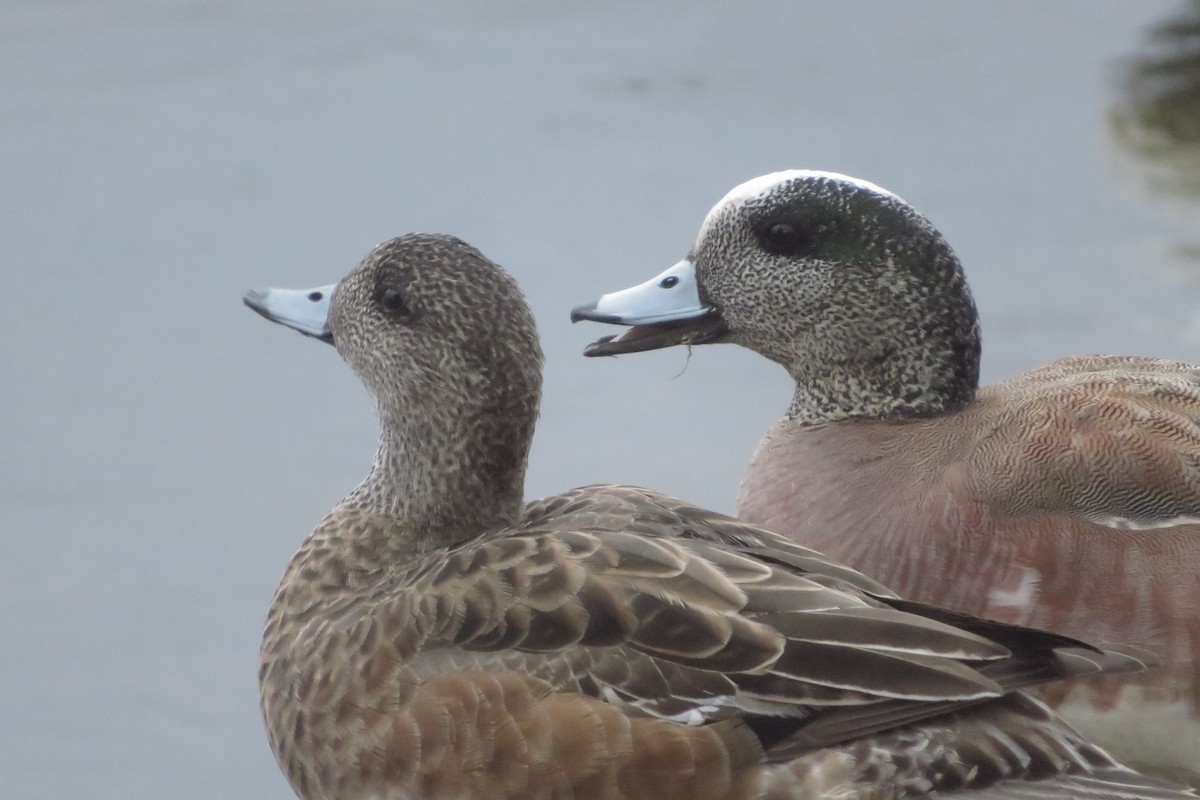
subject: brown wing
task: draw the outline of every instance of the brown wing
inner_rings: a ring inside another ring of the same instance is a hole
[[[532,505],[517,530],[502,531],[397,568],[395,579],[350,607],[323,610],[300,635],[314,645],[294,659],[265,658],[264,709],[281,763],[301,796],[355,797],[390,791],[423,798],[570,796],[600,800],[752,800],[780,769],[792,777],[768,795],[778,799],[808,796],[828,779],[830,791],[853,799],[913,788],[938,776],[872,772],[853,753],[874,757],[896,744],[891,736],[925,736],[924,727],[957,710],[964,719],[1016,681],[1043,680],[1104,669],[1103,654],[1075,657],[1074,640],[908,606],[862,576],[772,534],[652,493],[626,487],[594,487]],[[978,727],[953,725],[935,741],[988,770],[991,757]],[[1052,725],[1041,732],[1051,744],[1062,736]],[[319,600],[298,592],[293,600],[307,607]]]
[[[1057,511],[1080,515],[1093,522],[1119,528],[1151,528],[1200,521],[1200,368],[1189,364],[1138,357],[1091,356],[1064,359],[981,391],[978,412],[992,416],[966,459],[975,474],[976,490],[997,508],[1011,514]]]
[[[413,628],[422,630],[415,648],[439,665],[449,650],[471,653],[520,653],[526,670],[549,677],[555,688],[586,691],[633,711],[692,724],[735,717],[780,717],[809,720],[812,748],[910,722],[994,696],[1011,687],[1136,664],[1130,660],[1081,655],[1083,644],[1064,637],[962,617],[937,618],[941,611],[896,600],[884,588],[844,566],[766,531],[632,486],[587,487],[529,506],[518,532],[501,532],[453,550],[405,589],[420,600]],[[486,668],[486,658],[471,656],[473,668]]]

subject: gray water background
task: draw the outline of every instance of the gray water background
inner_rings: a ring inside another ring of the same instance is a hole
[[[594,361],[579,354],[603,329],[567,324],[571,306],[653,275],[684,255],[706,210],[737,182],[784,167],[824,168],[866,177],[904,196],[933,218],[964,260],[982,313],[987,381],[1075,352],[1147,353],[1200,361],[1194,200],[1150,190],[1151,162],[1114,131],[1130,61],[1148,52],[1150,28],[1194,7],[1178,2],[633,2],[243,2],[6,0],[0,9],[0,798],[290,798],[266,745],[257,708],[256,652],[263,613],[285,561],[321,515],[364,475],[374,451],[375,424],[363,390],[331,349],[264,322],[240,305],[248,286],[311,286],[340,279],[375,242],[412,229],[456,233],[507,267],[522,284],[539,320],[547,354],[544,405],[527,486],[530,498],[600,480],[640,483],[730,512],[741,472],[760,434],[787,403],[789,385],[779,368],[730,346]]]

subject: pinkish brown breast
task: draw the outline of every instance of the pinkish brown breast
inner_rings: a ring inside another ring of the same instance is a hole
[[[765,435],[747,470],[738,501],[738,515],[847,563],[905,597],[1005,621],[1053,630],[1093,642],[1133,644],[1157,654],[1164,666],[1139,676],[1104,678],[1072,687],[1057,687],[1047,696],[1084,732],[1129,761],[1200,783],[1200,551],[1200,527],[1194,524],[1143,530],[1118,530],[1066,512],[1018,513],[1000,509],[977,488],[980,418],[989,408],[982,402],[958,416],[906,422],[856,421],[808,427],[781,420]]]

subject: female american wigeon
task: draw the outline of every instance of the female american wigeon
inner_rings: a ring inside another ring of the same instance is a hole
[[[1098,641],[1137,643],[1160,655],[1166,667],[1130,680],[1103,680],[1074,688],[1062,707],[1068,719],[1127,759],[1200,781],[1200,367],[1157,359],[1104,356],[1068,358],[993,386],[979,388],[980,337],[977,313],[959,261],[932,223],[899,197],[864,180],[815,171],[787,171],[763,176],[736,187],[708,213],[689,256],[652,280],[574,310],[573,317],[635,326],[589,347],[587,355],[609,355],[683,344],[735,342],[781,364],[796,381],[787,415],[768,431],[743,478],[737,515],[847,562],[908,598]]]
[[[246,302],[266,317],[333,344],[367,386],[377,408],[382,437],[371,474],[323,519],[288,565],[270,608],[261,651],[260,694],[271,745],[294,790],[303,798],[715,800],[948,796],[979,798],[1183,798],[1195,795],[1123,768],[1034,700],[1011,689],[1066,677],[1139,668],[1138,660],[1060,636],[981,620],[901,600],[879,584],[781,536],[652,492],[626,486],[593,486],[524,505],[523,481],[540,395],[542,358],[532,316],[513,279],[474,249],[450,236],[408,235],[377,246],[335,289],[250,292]]]

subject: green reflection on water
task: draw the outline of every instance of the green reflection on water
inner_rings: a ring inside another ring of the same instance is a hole
[[[1177,14],[1151,29],[1139,54],[1132,57],[1123,65],[1119,86],[1121,94],[1108,116],[1114,141],[1126,152],[1136,157],[1140,177],[1150,191],[1177,197],[1200,197],[1200,1],[1192,0]]]

